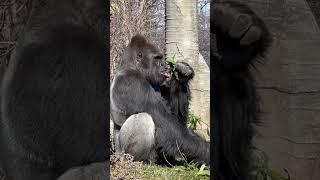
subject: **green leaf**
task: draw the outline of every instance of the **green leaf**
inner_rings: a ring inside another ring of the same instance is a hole
[[[167,63],[170,67],[172,72],[175,71],[176,61],[175,55],[174,55],[170,58],[168,58],[166,62],[167,62]]]
[[[197,116],[192,113],[190,113],[189,116],[189,122],[188,127],[194,130],[196,129],[198,124],[200,125],[201,124],[200,121],[201,123],[201,118]]]

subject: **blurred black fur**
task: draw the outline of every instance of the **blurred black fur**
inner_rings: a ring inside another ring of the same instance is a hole
[[[214,31],[217,41],[218,54],[212,54],[213,61],[212,66],[213,105],[214,123],[213,125],[214,131],[213,135],[214,139],[214,154],[213,161],[216,175],[219,180],[247,180],[251,178],[249,174],[252,169],[251,154],[251,150],[252,146],[251,141],[254,134],[254,130],[253,125],[259,123],[259,99],[256,92],[255,81],[251,71],[257,61],[262,60],[269,46],[271,39],[267,28],[263,21],[249,8],[242,4],[234,2],[226,2],[214,4],[214,16],[212,19],[214,25]],[[243,31],[244,33],[231,37],[231,32],[238,32]]]
[[[0,149],[0,159],[3,170],[8,180],[55,180],[65,171],[73,167],[87,165],[94,162],[102,162],[108,159],[107,137],[108,125],[107,105],[108,87],[106,43],[105,15],[107,2],[102,0],[75,0],[71,1],[59,0],[35,0],[31,15],[25,28],[18,40],[14,51],[11,56],[9,65],[2,83],[1,98]]]

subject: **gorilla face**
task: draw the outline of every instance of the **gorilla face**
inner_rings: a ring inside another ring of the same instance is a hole
[[[132,38],[127,50],[131,56],[131,60],[134,56],[134,65],[135,63],[137,69],[141,72],[150,83],[156,85],[161,85],[166,79],[166,78],[170,76],[170,71],[163,57],[163,54],[159,52],[159,50],[152,44],[146,41],[146,39],[140,35],[137,35]]]
[[[140,63],[141,71],[144,75],[145,74],[146,79],[150,81],[151,84],[158,85],[162,84],[166,79],[168,69],[162,55],[163,54],[150,52],[143,55],[142,54],[142,59]]]

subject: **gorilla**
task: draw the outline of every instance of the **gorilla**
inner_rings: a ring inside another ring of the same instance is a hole
[[[106,45],[107,41],[105,37],[107,33],[105,25],[107,2],[103,0],[35,0],[29,20],[23,32],[19,38],[15,49],[12,55],[2,83],[1,96],[0,151],[0,158],[1,166],[8,180],[54,180],[67,170],[73,167],[85,166],[94,163],[105,162],[109,156],[107,145],[108,119],[108,93],[109,95]],[[69,175],[77,171],[72,170]]]
[[[218,3],[213,5],[213,17],[211,19],[214,29],[210,32],[216,34],[217,52],[211,54],[213,70],[211,72],[213,91],[213,115],[214,119],[213,134],[214,139],[213,160],[216,178],[222,180],[248,180],[253,178],[249,175],[252,169],[251,157],[251,141],[254,134],[254,130],[253,125],[259,124],[259,115],[260,111],[259,107],[254,78],[251,71],[251,67],[256,68],[255,63],[261,61],[265,55],[271,41],[270,35],[265,24],[251,9],[244,5],[234,2]]]
[[[125,51],[120,63],[118,71],[112,83],[110,93],[110,107],[111,117],[114,123],[114,139],[116,151],[121,151],[133,155],[135,160],[147,162],[166,163],[174,164],[176,156],[184,156],[187,161],[201,162],[209,164],[210,160],[210,147],[209,143],[188,129],[187,125],[190,94],[190,89],[188,84],[194,75],[194,71],[187,63],[177,62],[174,73],[167,66],[163,56],[155,46],[147,41],[142,35],[135,35],[131,40]]]

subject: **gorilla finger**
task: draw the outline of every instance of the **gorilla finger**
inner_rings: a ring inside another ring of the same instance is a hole
[[[185,66],[182,62],[177,62],[175,68],[176,66],[176,70],[181,73],[183,73]]]
[[[262,34],[262,33],[261,29],[256,26],[252,26],[248,31],[243,37],[240,41],[240,45],[249,45],[257,41],[261,38]]]
[[[177,62],[176,67],[177,71],[178,71],[186,76],[191,75],[189,74],[193,74],[192,73],[191,67],[186,63],[182,62]]]
[[[225,4],[215,4],[214,7],[214,12],[213,21],[217,29],[219,30],[223,33],[228,33],[228,36],[233,39],[239,39],[246,34],[246,33],[254,23],[253,18],[248,14],[240,12],[240,11],[229,4],[227,3],[223,3]]]
[[[230,28],[234,23],[237,18],[237,15],[235,14],[239,13],[234,9],[230,8],[228,4],[215,4],[213,10],[213,20],[215,27],[223,32],[228,32]]]
[[[245,14],[239,14],[237,17],[237,18],[230,28],[229,33],[230,37],[234,39],[239,38],[241,38],[242,35],[246,33],[252,24],[252,20],[250,16]]]

